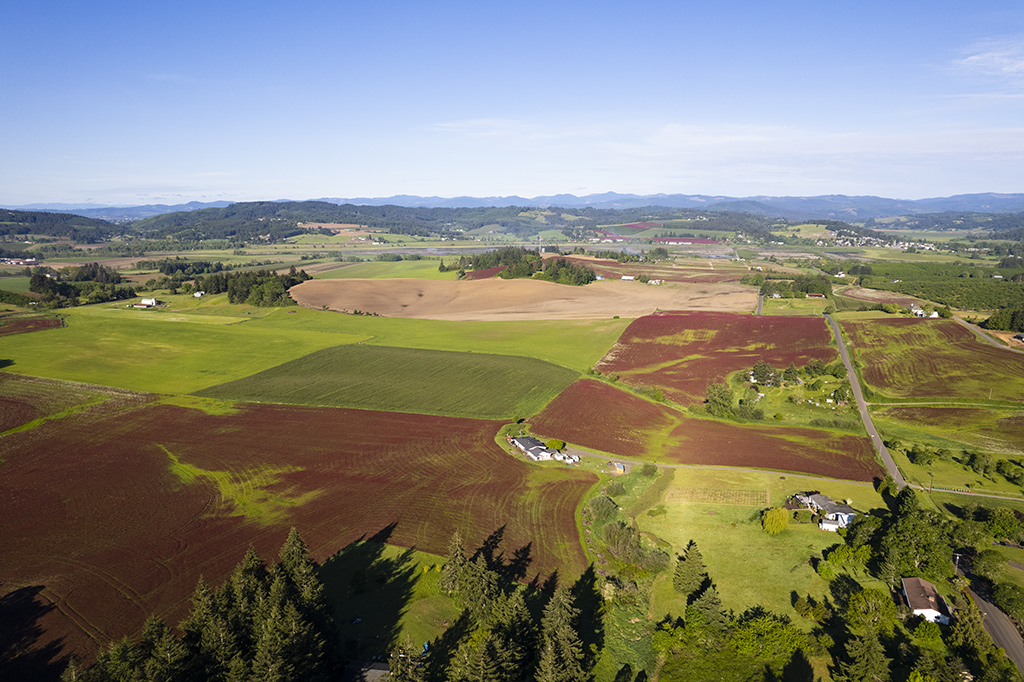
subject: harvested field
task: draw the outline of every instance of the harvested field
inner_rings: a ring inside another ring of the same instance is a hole
[[[894,303],[901,306],[919,305],[926,302],[921,299],[895,292],[852,286],[838,292],[843,296],[872,303]]]
[[[50,316],[44,317],[12,317],[0,318],[0,336],[17,334],[38,331],[49,329],[60,328],[62,323],[58,318]]]
[[[1024,355],[996,347],[978,340],[972,332],[951,319],[887,318],[840,321],[844,332],[849,335],[853,352],[862,369],[862,378],[875,390],[891,398],[943,398],[947,399],[1024,401]]]
[[[661,312],[635,320],[626,330],[612,349],[595,367],[605,374],[617,374],[629,384],[658,387],[674,400],[684,404],[702,403],[708,385],[735,371],[751,368],[760,358],[783,370],[793,361],[799,368],[813,358],[832,363],[838,357],[831,335],[823,319],[810,317],[756,316],[711,312]]]
[[[550,256],[562,258],[590,267],[599,275],[612,279],[619,279],[624,275],[637,276],[645,274],[654,279],[678,283],[737,283],[748,273],[746,269],[734,268],[716,268],[709,262],[708,266],[695,266],[640,263],[623,263],[613,260],[582,256]]]
[[[264,558],[273,558],[291,526],[298,527],[315,558],[323,560],[351,542],[383,531],[391,543],[444,555],[452,531],[460,529],[469,547],[479,546],[489,534],[503,527],[506,555],[531,542],[533,555],[528,577],[558,569],[564,579],[586,568],[574,517],[576,506],[597,477],[579,470],[539,467],[507,455],[493,441],[500,422],[338,409],[252,406],[230,415],[214,415],[166,404],[83,413],[0,438],[0,459],[5,460],[0,505],[0,543],[5,549],[0,569],[0,594],[27,585],[43,585],[42,598],[57,607],[41,617],[42,641],[60,641],[68,652],[91,657],[96,646],[137,630],[152,611],[174,624],[183,614],[198,577],[220,584],[252,543]]]
[[[752,311],[756,305],[756,290],[738,285],[680,284],[649,286],[635,282],[607,281],[576,287],[535,280],[490,278],[476,281],[445,281],[400,279],[360,280],[309,280],[289,290],[292,297],[304,306],[337,310],[358,310],[387,316],[445,320],[489,320],[586,319],[643,316],[660,309],[679,310],[723,310]]]
[[[22,400],[0,397],[0,433],[32,421],[40,415],[39,410],[32,405]]]
[[[586,379],[574,383],[531,421],[533,431],[546,437],[562,439],[574,445],[627,457],[649,459],[667,463],[749,467],[798,472],[851,480],[870,480],[884,473],[874,458],[874,450],[867,438],[812,428],[793,428],[731,423],[690,417],[664,406],[653,403],[601,382]]]
[[[248,377],[200,391],[198,395],[220,399],[353,408],[491,419],[508,418],[535,413],[578,377],[577,372],[536,359],[513,356],[360,345],[347,345],[325,349]]]

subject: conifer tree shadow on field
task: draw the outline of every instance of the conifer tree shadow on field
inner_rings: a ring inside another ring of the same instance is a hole
[[[342,653],[345,658],[366,660],[378,657],[386,659],[388,652],[399,642],[400,622],[411,601],[418,575],[418,566],[413,557],[413,550],[409,549],[397,556],[385,556],[385,543],[391,536],[397,524],[392,523],[368,538],[363,536],[323,562],[318,572],[337,626]]]
[[[0,370],[14,365],[14,361],[9,359],[0,359]]]
[[[68,664],[68,657],[64,655],[62,638],[37,647],[36,643],[43,634],[43,630],[39,623],[44,616],[56,608],[39,596],[44,586],[33,586],[20,588],[0,597],[0,680],[38,680],[42,682],[56,681]]]
[[[575,583],[570,591],[575,601],[575,605],[579,610],[577,621],[577,631],[585,651],[600,650],[604,647],[603,608],[604,601],[599,589],[594,565],[590,564],[586,570]],[[594,662],[587,660],[590,665]]]

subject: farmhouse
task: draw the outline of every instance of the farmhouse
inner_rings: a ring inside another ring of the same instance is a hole
[[[914,615],[920,615],[932,622],[948,625],[950,620],[949,611],[944,601],[933,584],[921,578],[902,578],[902,592],[907,605]]]
[[[823,516],[819,523],[819,529],[834,532],[847,527],[856,515],[855,511],[848,505],[835,502],[826,496],[816,492],[796,495],[797,502],[803,506]]]
[[[819,298],[823,299],[826,298],[826,294],[816,293],[807,293],[805,298]]]
[[[160,303],[157,299],[153,298],[143,298],[139,303],[134,305],[134,307],[139,308],[150,308],[157,307]]]
[[[508,438],[509,442],[524,453],[527,457],[533,461],[545,461],[556,460],[571,463],[579,462],[579,456],[566,453],[562,453],[557,450],[551,448],[547,448],[543,442],[536,438],[529,436],[517,436],[519,437]]]

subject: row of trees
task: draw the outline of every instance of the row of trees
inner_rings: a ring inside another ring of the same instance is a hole
[[[316,563],[310,558],[305,544],[294,527],[280,551],[278,563],[268,568],[251,546],[224,585],[213,589],[201,578],[192,596],[191,613],[179,624],[180,636],[156,615],[148,619],[138,640],[122,639],[100,653],[94,665],[85,669],[73,658],[61,679],[65,682],[183,682],[197,680],[227,682],[259,681],[273,682],[328,680],[341,673],[332,645],[337,636]]]
[[[312,278],[303,270],[297,271],[293,265],[288,274],[278,274],[264,269],[229,273],[223,272],[197,277],[193,285],[185,290],[203,291],[212,294],[228,292],[229,303],[239,304],[244,303],[257,306],[278,306],[295,305],[287,292],[289,288]]]
[[[517,682],[521,680],[535,680],[539,682],[581,682],[588,680],[598,649],[587,645],[601,629],[600,619],[591,607],[586,614],[579,604],[580,600],[594,601],[593,576],[582,578],[571,588],[564,585],[520,586],[507,566],[495,565],[495,558],[482,549],[472,557],[468,557],[461,535],[454,533],[441,577],[441,588],[463,608],[460,618],[446,633],[446,639],[419,653],[408,643],[395,649],[390,658],[390,679],[394,682]]]

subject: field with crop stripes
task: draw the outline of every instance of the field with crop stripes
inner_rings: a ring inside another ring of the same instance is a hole
[[[753,367],[760,357],[777,368],[787,368],[792,361],[800,368],[813,358],[832,363],[838,356],[824,320],[811,317],[767,317],[715,312],[662,312],[637,319],[627,328],[613,348],[596,366],[602,373],[619,375],[627,384],[660,387],[668,397],[685,405],[703,401],[708,385],[735,371]]]
[[[898,435],[910,442],[928,442],[930,434],[955,442],[951,444],[936,440],[936,446],[956,448],[956,444],[963,444],[1003,454],[1019,455],[1024,454],[1024,413],[1018,410],[954,407],[914,406],[896,406],[878,410],[875,414],[876,419],[893,422],[905,432]]]
[[[535,413],[579,376],[577,372],[536,359],[512,356],[362,345],[346,345],[322,350],[248,377],[198,392],[201,396],[222,399],[354,408],[480,418],[511,418]]]
[[[851,480],[869,480],[883,474],[868,438],[818,429],[740,424],[690,417],[668,407],[656,404],[596,380],[581,380],[572,385],[530,421],[533,431],[545,437],[562,439],[574,445],[626,457],[650,459],[663,463],[750,467],[799,472]]]
[[[393,544],[444,554],[452,532],[459,528],[472,548],[503,527],[506,555],[530,544],[532,555],[527,578],[557,569],[564,579],[586,568],[574,517],[576,506],[597,477],[579,470],[541,467],[507,455],[493,441],[500,422],[356,410],[250,405],[233,414],[213,415],[192,409],[150,403],[142,406],[120,405],[106,411],[81,412],[0,438],[0,460],[5,460],[0,511],[0,544],[5,550],[0,569],[0,595],[23,585],[39,585],[43,599],[56,607],[42,616],[43,641],[64,638],[65,653],[93,654],[96,641],[105,642],[137,630],[153,611],[172,623],[181,618],[199,575],[218,585],[252,543],[263,557],[274,557],[291,525],[299,529],[315,558],[322,560],[355,540],[384,530]]]
[[[842,320],[841,325],[851,344],[854,355],[861,368],[863,379],[876,392],[886,397],[902,399],[913,398],[979,401],[990,400],[1024,401],[1024,355],[1001,349],[979,341],[972,332],[952,320],[936,319],[888,318]]]

